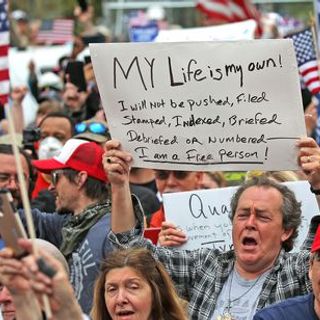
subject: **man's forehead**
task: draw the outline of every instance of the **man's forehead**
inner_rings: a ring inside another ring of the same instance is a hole
[[[238,202],[239,204],[242,202],[258,203],[265,202],[270,203],[270,205],[274,204],[274,201],[276,201],[280,204],[281,204],[283,200],[282,195],[277,189],[272,187],[268,187],[252,186],[245,190],[244,191],[241,195]]]
[[[56,123],[63,125],[63,126],[67,125],[67,126],[71,127],[71,124],[69,120],[65,117],[51,117],[51,116],[49,117],[44,119],[39,127],[42,128],[46,126],[50,126],[52,125],[56,126],[58,124]]]
[[[10,154],[8,154],[0,153],[0,172],[4,173],[8,172],[9,173],[16,174],[17,172],[17,168],[15,159],[14,155]],[[24,156],[21,154],[19,154],[20,156],[21,161],[24,173],[29,175],[28,165],[26,160]]]

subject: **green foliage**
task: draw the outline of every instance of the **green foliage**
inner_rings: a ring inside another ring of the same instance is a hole
[[[78,5],[76,0],[22,0],[10,0],[10,11],[14,10],[19,9],[26,11],[31,19],[41,18],[42,19],[46,19],[62,17],[70,18],[73,17],[73,12],[75,5]],[[95,17],[100,17],[102,8],[102,0],[88,0],[95,8]]]

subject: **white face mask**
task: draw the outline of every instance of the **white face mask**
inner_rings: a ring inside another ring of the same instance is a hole
[[[63,144],[57,139],[54,137],[50,136],[41,141],[41,142],[39,146],[38,153],[38,157],[40,160],[52,158],[53,157],[59,155],[63,146]]]

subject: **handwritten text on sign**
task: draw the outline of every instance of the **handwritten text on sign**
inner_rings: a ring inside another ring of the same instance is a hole
[[[298,76],[294,51],[290,40],[246,41],[187,43],[117,44],[95,44],[90,46],[94,69],[112,136],[120,140],[124,148],[133,154],[134,166],[169,169],[210,170],[245,170],[261,168],[272,170],[289,169],[296,169],[296,150],[293,144],[296,138],[305,134],[305,129]]]
[[[232,225],[228,215],[231,213],[230,202],[231,198],[238,187],[230,187],[225,188],[187,192],[164,194],[163,197],[166,220],[172,222],[187,233],[188,239],[187,243],[179,248],[183,249],[196,249],[202,247],[216,248],[225,251],[232,248]],[[312,217],[318,213],[319,209],[315,195],[310,192],[310,186],[308,182],[304,181],[290,182],[284,183],[294,192],[296,197],[302,204],[302,224],[299,230],[299,235],[295,244],[295,250],[299,249],[307,235],[309,224]]]

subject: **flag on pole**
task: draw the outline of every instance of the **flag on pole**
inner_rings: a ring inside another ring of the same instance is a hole
[[[318,63],[313,36],[311,28],[308,28],[301,31],[287,36],[287,38],[292,38],[294,46],[297,60],[298,67],[301,78],[303,82],[310,92],[316,97],[318,101],[317,112],[318,115],[316,129],[315,128],[317,142],[320,146],[320,81]]]
[[[8,56],[9,44],[9,33],[8,10],[8,4],[7,0],[0,0],[0,103],[3,107],[7,103],[10,91],[9,70]]]
[[[206,14],[210,19],[219,21],[223,23],[230,23],[253,19],[257,22],[258,30],[257,30],[260,36],[262,33],[262,27],[260,21],[260,14],[256,7],[252,4],[250,0],[197,0],[197,9]]]
[[[292,38],[294,46],[300,75],[305,85],[312,94],[315,95],[319,94],[320,90],[320,83],[318,63],[314,44],[313,35],[310,27],[301,31],[287,36],[287,38]]]
[[[37,36],[36,40],[38,44],[63,44],[67,42],[71,42],[73,39],[74,21],[69,19],[56,19],[54,20],[44,20],[41,25],[41,27]]]

